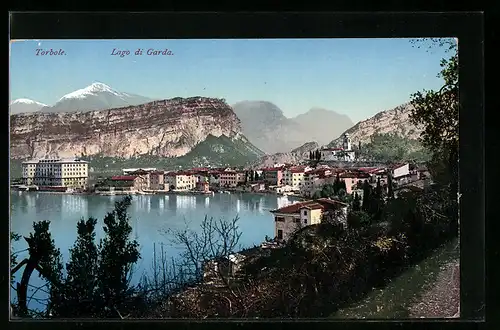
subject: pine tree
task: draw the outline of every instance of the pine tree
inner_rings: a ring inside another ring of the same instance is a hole
[[[354,198],[352,206],[353,211],[360,211],[361,209],[361,203],[359,195],[356,192],[354,195]]]
[[[333,184],[333,186],[334,194],[338,194],[338,192],[340,189],[340,176],[338,172],[336,175],[336,176],[335,180]]]
[[[127,277],[130,275],[131,267],[140,257],[137,240],[131,241],[129,237],[132,232],[132,228],[129,223],[129,218],[127,214],[127,209],[131,203],[131,196],[126,196],[122,201],[116,202],[114,211],[108,213],[104,218],[104,231],[106,235],[101,241],[99,245],[99,260],[97,289],[100,296],[104,298],[102,302],[103,306],[95,306],[102,311],[107,307],[111,312],[115,308],[119,308],[123,303],[130,289]]]
[[[383,198],[382,189],[380,181],[380,178],[378,178],[374,196],[372,198],[371,204],[372,202],[371,214],[377,221],[380,220],[381,214],[383,207],[384,202]]]
[[[393,199],[394,197],[393,184],[392,177],[391,173],[388,173],[387,181],[388,187],[388,197],[389,199]]]
[[[371,202],[372,197],[371,194],[371,187],[367,180],[365,180],[363,186],[363,197],[362,210],[368,213],[370,212],[371,206],[372,205]]]
[[[74,245],[70,250],[70,259],[66,266],[67,276],[65,286],[67,289],[65,296],[65,303],[61,305],[60,316],[67,317],[87,316],[88,317],[94,316],[96,312],[95,308],[98,266],[98,257],[99,253],[95,241],[95,227],[98,220],[94,218],[90,218],[86,221],[82,220],[77,223],[77,239]]]

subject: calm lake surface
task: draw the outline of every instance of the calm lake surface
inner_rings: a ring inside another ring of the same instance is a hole
[[[237,216],[239,217],[239,228],[242,233],[240,242],[242,248],[260,244],[266,236],[274,237],[274,220],[269,210],[285,206],[296,201],[292,198],[270,195],[244,194],[216,194],[212,196],[195,195],[191,196],[161,195],[134,195],[129,210],[130,222],[133,229],[131,237],[140,243],[141,258],[136,265],[132,280],[135,284],[144,273],[150,273],[153,257],[153,248],[155,243],[158,252],[161,244],[168,257],[177,257],[181,251],[179,247],[173,245],[166,231],[186,228],[186,224],[191,229],[199,231],[199,226],[205,216],[230,220]],[[92,196],[13,191],[10,195],[11,211],[11,230],[26,237],[31,232],[35,221],[50,220],[50,230],[57,246],[60,250],[65,262],[68,262],[69,250],[76,240],[76,223],[82,218],[94,217],[98,219],[96,231],[97,240],[103,236],[103,216],[114,208],[114,203],[123,197],[117,196]],[[29,284],[34,286],[28,293],[44,283],[34,271]],[[27,243],[22,239],[13,243],[13,251],[20,251],[27,248]],[[29,304],[29,308],[41,308],[44,304],[32,300]],[[18,254],[18,262],[27,256],[27,251]],[[45,295],[39,290],[35,297],[42,300]],[[16,275],[16,281],[20,281],[22,269]],[[11,290],[12,300],[15,300],[15,292]]]

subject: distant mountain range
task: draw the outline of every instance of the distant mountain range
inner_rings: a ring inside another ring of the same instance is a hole
[[[213,161],[220,162],[229,161],[239,164],[254,160],[264,154],[242,134],[240,122],[230,106],[222,99],[199,97],[191,97],[155,101],[140,105],[103,110],[81,112],[49,113],[41,111],[10,116],[10,154],[12,159],[40,158],[48,156],[67,157],[80,156],[84,157],[91,156],[112,157],[126,159],[142,157],[161,158],[185,158],[190,161],[202,163]]]
[[[12,101],[9,107],[10,113],[11,115],[15,114],[24,113],[28,113],[40,111],[42,108],[47,106],[48,105],[25,98],[23,98]]]
[[[263,101],[242,101],[231,106],[242,123],[243,134],[249,138],[258,148],[269,154],[280,153],[285,153],[307,142],[314,141],[321,145],[326,144],[354,124],[348,117],[329,110],[314,108],[305,113],[293,118],[288,118],[284,116],[283,111],[271,102]]]
[[[15,157],[39,157],[51,154],[69,155],[80,154],[97,154],[114,157],[136,157],[143,154],[165,157],[184,157],[195,163],[222,162],[229,160],[228,153],[237,153],[239,159],[254,160],[266,153],[261,162],[290,162],[303,157],[302,148],[307,152],[322,146],[339,146],[341,135],[345,132],[350,134],[353,144],[369,142],[374,133],[393,133],[409,139],[417,139],[421,131],[409,122],[410,104],[404,104],[393,109],[383,111],[368,119],[354,124],[348,116],[320,108],[314,108],[293,118],[287,118],[275,104],[265,101],[243,101],[230,106],[222,99],[198,97],[157,100],[133,94],[120,92],[102,83],[96,82],[87,87],[65,95],[53,105],[48,105],[28,99],[17,99],[10,104],[11,122],[11,154]],[[225,155],[210,155],[209,151]],[[75,118],[73,112],[80,112]]]
[[[12,114],[35,112],[40,111],[45,113],[64,112],[71,112],[100,110],[138,105],[150,102],[154,100],[150,98],[134,94],[119,92],[113,89],[107,85],[99,82],[95,82],[88,86],[65,95],[58,100],[54,105],[47,105],[34,101],[26,99],[19,99],[12,102],[10,108]]]

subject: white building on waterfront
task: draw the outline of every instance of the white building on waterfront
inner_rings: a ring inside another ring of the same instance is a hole
[[[48,158],[46,159],[42,159],[26,161],[22,163],[23,184],[27,185],[62,187],[85,189],[88,184],[88,162],[75,158]]]

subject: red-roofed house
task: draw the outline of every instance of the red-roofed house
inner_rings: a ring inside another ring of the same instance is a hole
[[[321,223],[323,216],[326,214],[341,210],[344,216],[346,216],[348,205],[338,201],[322,198],[322,199],[299,202],[271,211],[274,215],[275,219],[275,237],[279,240],[286,240],[297,230],[305,226],[317,224]],[[343,220],[346,217],[342,217]]]
[[[360,184],[360,185],[366,180],[370,180],[370,174],[364,172],[358,171],[353,171],[349,172],[345,172],[338,175],[340,180],[345,182],[346,186],[346,193],[351,195],[354,191],[356,187],[356,185]]]
[[[112,176],[108,183],[111,191],[111,186],[115,190],[119,190],[116,188],[124,188],[121,190],[139,191],[143,191],[141,190],[147,189],[147,183],[145,178],[140,176],[132,175],[123,175],[119,176]]]
[[[304,184],[305,183],[304,179],[305,173],[311,169],[311,168],[303,166],[293,166],[286,168],[283,172],[283,181],[285,185],[288,185],[292,187],[292,190],[300,190]]]
[[[280,186],[284,184],[283,177],[283,169],[280,167],[275,167],[271,168],[266,168],[262,170],[263,176],[264,181],[269,185],[272,186]]]
[[[332,175],[332,170],[329,168],[322,167],[324,168],[319,168],[309,171],[304,174],[304,183],[301,189],[301,194],[309,197],[313,195],[316,191],[321,190],[323,185],[324,185],[326,180]]]

